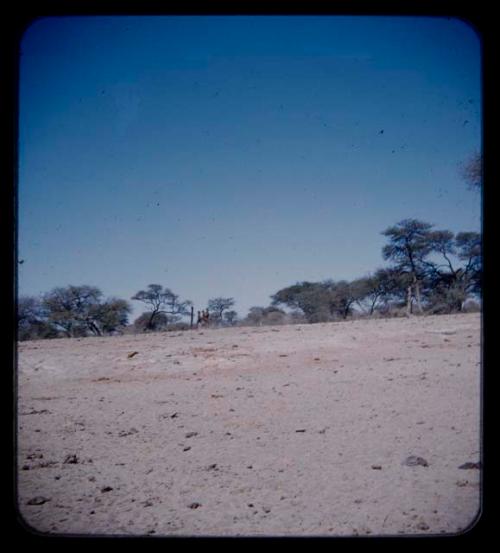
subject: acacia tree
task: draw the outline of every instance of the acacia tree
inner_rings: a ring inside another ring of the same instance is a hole
[[[356,303],[360,308],[371,316],[378,309],[383,305],[387,306],[390,300],[399,299],[404,291],[405,286],[398,271],[390,268],[381,268],[376,270],[373,274],[357,279],[350,284],[356,291]]]
[[[163,313],[157,313],[152,322],[151,322],[151,312],[143,312],[139,317],[135,319],[133,323],[137,330],[144,331],[148,330],[157,331],[162,330],[166,328],[168,321],[167,316]]]
[[[382,254],[384,259],[393,261],[397,270],[402,274],[408,275],[410,282],[407,288],[407,314],[411,314],[412,298],[416,299],[418,310],[422,312],[421,292],[422,282],[426,272],[425,260],[432,250],[432,246],[429,240],[429,233],[434,225],[414,219],[405,219],[381,233],[389,239],[389,243],[383,247]]]
[[[71,285],[66,287],[56,287],[42,298],[42,306],[46,314],[47,321],[63,332],[67,337],[84,336],[89,332],[97,336],[101,336],[105,333],[126,325],[128,315],[131,310],[130,305],[124,300],[113,298],[106,301],[102,301],[103,294],[99,288],[87,285],[75,286]]]
[[[238,317],[238,313],[237,312],[233,310],[229,310],[224,313],[224,319],[229,325],[233,326],[236,322]]]
[[[326,287],[316,282],[303,281],[281,289],[271,296],[271,306],[284,305],[293,309],[298,309],[305,315],[307,322],[318,322],[322,320],[328,320],[330,312],[329,297]]]
[[[358,299],[359,289],[346,281],[334,281],[330,279],[320,282],[309,282],[305,281],[282,289],[271,296],[272,305],[285,305],[290,308],[299,309],[303,312],[308,322],[312,323],[333,320],[339,317],[346,319],[351,312],[353,304]]]
[[[187,315],[192,302],[188,300],[184,301],[179,301],[179,296],[175,294],[168,288],[164,288],[158,284],[150,284],[146,290],[140,290],[130,299],[142,302],[150,308],[148,312],[149,318],[145,326],[146,330],[155,330],[155,319],[161,314],[167,316],[166,322],[169,314],[172,318],[181,315]]]
[[[256,326],[267,325],[283,325],[287,318],[287,314],[281,309],[275,306],[262,307],[260,306],[254,306],[249,309],[248,315],[243,320],[243,324],[247,324]]]
[[[360,290],[352,283],[345,280],[335,282],[331,280],[327,280],[322,283],[321,284],[329,296],[329,300],[328,304],[332,315],[336,313],[345,319],[351,314],[353,304],[359,299]]]
[[[254,306],[250,308],[248,313],[244,320],[245,323],[249,323],[251,325],[261,325],[263,321],[265,308],[260,306]]]
[[[392,269],[400,272],[401,276],[407,279],[407,313],[411,313],[411,303],[414,296],[417,301],[417,307],[422,311],[421,297],[422,293],[434,311],[461,310],[464,301],[470,293],[481,293],[481,235],[476,232],[461,232],[455,236],[450,230],[432,230],[433,225],[412,219],[406,219],[382,233],[390,238],[390,243],[383,248],[383,257],[396,263]]]
[[[18,340],[27,340],[41,338],[51,338],[56,337],[58,333],[56,328],[47,319],[47,314],[39,298],[31,296],[20,296],[17,302]]]
[[[43,305],[47,312],[49,321],[62,330],[69,338],[78,335],[84,335],[88,330],[95,335],[101,335],[102,333],[96,323],[96,313],[95,309],[99,304],[103,293],[96,287],[86,285],[78,286],[71,285],[66,287],[57,287],[43,297]]]
[[[470,290],[474,293],[481,294],[482,290],[482,243],[481,234],[476,232],[459,232],[455,238],[455,244],[457,252],[457,256],[461,261],[465,262],[464,273],[465,278],[470,284]]]
[[[130,305],[126,300],[119,298],[110,298],[102,303],[91,308],[91,312],[94,316],[96,324],[100,327],[102,333],[108,334],[119,331],[122,328],[128,324],[128,317],[132,310]]]
[[[481,294],[481,235],[476,232],[460,232],[455,236],[449,231],[436,231],[429,234],[429,239],[434,252],[439,253],[445,261],[444,263],[425,262],[429,270],[427,281],[431,305],[434,311],[461,311],[464,302],[470,294]]]
[[[235,302],[234,298],[216,297],[218,298],[213,298],[208,301],[208,307],[209,311],[213,313],[214,319],[218,321],[222,321],[223,316],[223,312],[228,310],[234,306]]]

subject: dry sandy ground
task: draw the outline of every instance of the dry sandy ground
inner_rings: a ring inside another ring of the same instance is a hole
[[[480,462],[481,412],[480,315],[462,315],[272,327],[216,329],[131,336],[24,342],[19,345],[18,374],[18,500],[20,517],[34,530],[59,534],[222,536],[318,536],[426,534],[457,533],[471,527],[481,507],[481,470],[463,464]]]

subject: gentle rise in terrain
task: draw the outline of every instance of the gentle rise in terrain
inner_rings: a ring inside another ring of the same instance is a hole
[[[326,536],[460,533],[470,527],[480,512],[481,409],[480,314],[465,314],[267,327],[241,327],[94,338],[44,340],[18,344],[18,506],[20,516],[33,531],[60,534],[227,536]]]

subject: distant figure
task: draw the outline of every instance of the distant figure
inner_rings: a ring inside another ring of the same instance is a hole
[[[209,313],[208,309],[201,311],[198,311],[197,327],[202,326],[208,326],[209,322]]]

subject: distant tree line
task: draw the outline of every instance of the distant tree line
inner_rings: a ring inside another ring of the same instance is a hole
[[[147,309],[129,325],[129,316],[132,311],[132,305],[124,299],[114,298],[103,299],[103,293],[99,288],[89,285],[58,287],[40,297],[22,296],[18,299],[17,308],[18,340],[26,340],[65,337],[75,338],[87,336],[100,336],[120,334],[124,332],[149,332],[171,330],[183,330],[193,327],[193,322],[187,323],[182,318],[193,314],[192,304],[191,300],[180,300],[178,295],[158,284],[151,284],[144,290],[138,291],[131,299],[143,303]],[[209,300],[210,326],[233,326],[237,319],[237,312],[230,309],[235,303],[234,298],[217,297]]]
[[[342,280],[336,281],[330,279],[319,282],[302,281],[282,289],[271,296],[271,307],[252,307],[245,320],[249,324],[272,324],[297,321],[301,318],[310,323],[344,320],[356,313],[369,316],[402,313],[406,315],[427,312],[432,314],[459,312],[463,310],[467,299],[480,298],[482,269],[481,254],[481,235],[475,232],[461,232],[455,235],[447,230],[434,230],[433,225],[414,219],[406,219],[382,232],[389,239],[382,251],[383,259],[390,262],[390,266],[378,269],[371,274],[351,281]],[[285,307],[292,310],[287,313],[278,307]]]
[[[265,307],[256,306],[251,308],[245,318],[238,320],[234,298],[218,297],[209,300],[207,306],[210,313],[210,326],[291,324],[301,322],[313,323],[343,320],[353,316],[391,316],[397,314],[407,315],[425,313],[453,313],[463,311],[467,300],[481,298],[482,265],[481,236],[478,232],[460,232],[455,234],[448,230],[435,230],[434,225],[414,219],[405,219],[381,232],[388,239],[382,250],[382,258],[390,264],[353,281],[328,279],[320,282],[299,282],[279,290],[271,296],[271,304]],[[17,304],[18,340],[51,338],[113,335],[124,331],[149,332],[191,328],[193,324],[193,303],[189,300],[181,300],[178,295],[158,284],[151,284],[144,290],[139,291],[130,299],[143,303],[147,309],[130,326],[128,318],[133,308],[128,301],[113,297],[104,299],[101,291],[96,287],[86,285],[58,287],[38,298],[31,296],[20,297]],[[184,322],[186,316],[191,318],[189,323]]]
[[[30,339],[51,338],[63,336],[70,337],[80,337],[90,335],[101,336],[114,333],[127,324],[131,307],[127,301],[117,298],[110,298],[103,301],[103,295],[99,288],[87,285],[79,286],[70,286],[64,287],[58,287],[38,298],[30,296],[19,297],[17,308],[18,330],[18,339],[23,340]]]

